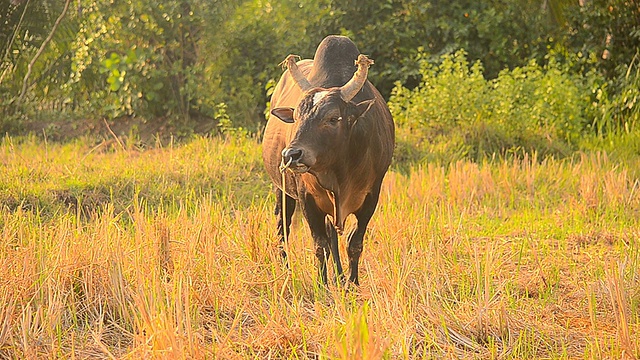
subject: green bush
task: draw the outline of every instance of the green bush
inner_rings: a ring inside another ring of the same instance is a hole
[[[591,94],[583,78],[566,72],[560,64],[550,61],[546,66],[541,66],[532,61],[525,66],[502,71],[495,80],[485,80],[480,62],[469,64],[463,50],[451,55],[444,55],[439,65],[434,65],[424,59],[420,60],[421,84],[411,91],[397,83],[389,103],[400,130],[400,141],[404,132],[409,132],[427,158],[444,161],[451,161],[463,157],[478,160],[496,155],[500,156],[521,155],[525,153],[537,153],[540,158],[547,156],[566,156],[574,149],[590,124],[586,117],[586,110],[590,103]]]

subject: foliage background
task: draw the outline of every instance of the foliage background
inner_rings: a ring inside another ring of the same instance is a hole
[[[346,34],[377,62],[369,77],[389,100],[403,129],[419,129],[418,134],[407,135],[405,146],[418,158],[452,159],[535,152],[545,155],[564,156],[577,149],[602,148],[613,137],[636,137],[640,91],[640,5],[637,0],[529,0],[439,1],[391,0],[369,2],[343,1],[187,0],[74,0],[39,57],[35,55],[50,33],[65,4],[58,1],[11,0],[0,4],[0,77],[1,131],[15,134],[46,128],[50,131],[72,128],[73,135],[85,131],[103,118],[115,126],[133,119],[142,126],[180,136],[207,132],[260,133],[271,89],[282,72],[277,65],[289,52],[311,59],[318,43],[328,34]],[[20,93],[24,82],[27,92]]]

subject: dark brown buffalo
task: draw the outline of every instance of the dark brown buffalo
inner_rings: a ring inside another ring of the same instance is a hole
[[[329,36],[320,43],[313,60],[303,60],[296,63],[293,56],[289,56],[285,62],[288,68],[276,86],[271,99],[271,115],[266,126],[263,142],[263,158],[266,169],[276,186],[278,226],[282,255],[286,259],[283,243],[285,218],[288,233],[297,199],[311,231],[315,244],[321,282],[327,283],[327,260],[330,253],[335,263],[336,275],[341,278],[343,272],[339,256],[337,233],[342,233],[344,223],[348,214],[354,214],[358,225],[348,234],[349,280],[358,285],[358,265],[363,246],[363,238],[368,224],[376,208],[383,178],[390,164],[394,147],[394,123],[385,101],[375,87],[366,79],[369,65],[374,62],[360,54],[353,41],[341,36]],[[282,185],[281,164],[288,164],[286,175],[286,215],[282,210]]]

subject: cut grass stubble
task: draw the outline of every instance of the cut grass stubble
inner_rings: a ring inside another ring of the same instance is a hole
[[[378,209],[366,237],[362,263],[362,285],[351,292],[331,285],[328,290],[317,285],[315,258],[308,230],[300,216],[295,216],[289,243],[290,273],[282,266],[277,249],[273,208],[276,200],[260,167],[259,145],[253,140],[202,139],[180,146],[143,151],[128,148],[96,149],[81,142],[67,145],[48,144],[46,153],[36,140],[3,140],[0,155],[3,211],[0,220],[0,357],[17,358],[340,358],[605,358],[638,357],[640,311],[639,234],[640,193],[637,164],[612,162],[603,154],[584,155],[565,161],[529,159],[475,163],[460,161],[447,166],[423,164],[403,173],[392,171],[386,177]],[[95,189],[106,195],[99,203],[81,206]],[[71,204],[54,195],[62,190],[79,201]]]

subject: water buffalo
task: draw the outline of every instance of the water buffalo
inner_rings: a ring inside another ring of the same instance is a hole
[[[327,260],[330,253],[335,263],[336,276],[342,281],[343,272],[338,249],[338,233],[342,234],[346,216],[354,213],[358,225],[348,234],[349,282],[359,285],[358,266],[363,246],[363,238],[369,222],[376,208],[383,178],[391,162],[395,141],[394,122],[383,97],[367,79],[368,68],[373,62],[359,52],[355,44],[345,36],[328,36],[320,44],[312,60],[296,61],[292,54],[284,62],[288,67],[275,87],[271,100],[271,113],[265,129],[263,141],[263,158],[265,167],[276,187],[278,230],[281,253],[285,260],[284,239],[285,224],[288,233],[297,199],[315,244],[320,280],[327,285]],[[285,200],[283,200],[281,165],[286,164]],[[283,201],[287,213],[282,213]]]

